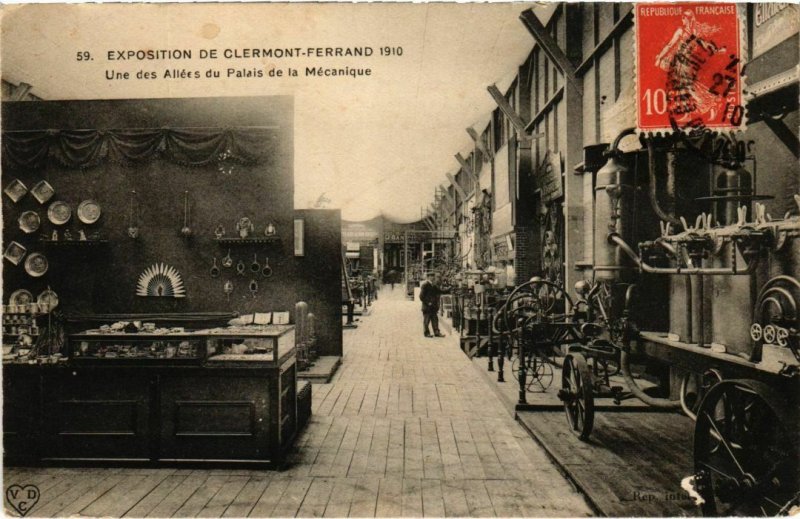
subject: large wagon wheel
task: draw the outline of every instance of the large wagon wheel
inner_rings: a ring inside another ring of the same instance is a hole
[[[594,414],[593,387],[591,371],[584,356],[579,353],[571,353],[565,357],[562,370],[562,388],[559,392],[559,397],[563,402],[568,421],[571,431],[582,440],[588,439],[593,426]]]
[[[796,415],[792,413],[792,408],[765,384],[751,380],[725,380],[715,385],[706,395],[698,408],[694,439],[695,484],[704,502],[701,507],[705,516],[771,516],[785,514],[793,507],[798,505],[800,490],[798,479],[799,459]]]

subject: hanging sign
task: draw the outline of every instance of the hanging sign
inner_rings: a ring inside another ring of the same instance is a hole
[[[562,197],[563,196],[562,177],[562,166],[561,153],[548,150],[542,163],[539,168],[538,176],[541,193],[542,201],[546,203]]]
[[[764,2],[754,4],[753,19],[753,39],[752,58],[758,57],[793,35],[800,31],[800,5],[792,3]]]

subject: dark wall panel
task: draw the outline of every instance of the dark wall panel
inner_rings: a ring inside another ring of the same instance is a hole
[[[199,128],[235,128],[257,139],[259,161],[252,165],[235,164],[229,175],[221,172],[217,162],[195,168],[156,158],[129,166],[108,161],[86,170],[66,169],[52,162],[41,170],[23,170],[3,165],[3,188],[16,177],[30,187],[43,178],[55,188],[56,194],[46,205],[40,205],[29,193],[15,205],[3,194],[4,246],[11,240],[19,241],[31,252],[43,252],[48,258],[50,269],[42,278],[31,278],[21,265],[15,267],[5,260],[3,277],[5,296],[22,287],[37,295],[49,285],[60,296],[61,310],[69,314],[236,311],[240,312],[292,310],[296,301],[304,299],[330,330],[324,332],[332,354],[341,354],[341,324],[332,314],[340,311],[339,278],[340,231],[338,213],[319,218],[309,211],[306,235],[308,254],[314,252],[313,262],[293,257],[293,110],[291,97],[277,97],[3,103],[3,131],[54,129]],[[136,280],[145,268],[162,261],[180,271],[186,290],[186,299],[136,297]],[[274,243],[231,247],[234,268],[221,268],[221,260],[229,251],[215,242],[214,228],[223,223],[229,237],[235,235],[234,224],[242,216],[249,216],[262,236],[267,223],[275,223],[280,240]],[[45,245],[39,235],[50,235],[55,226],[47,220],[47,206],[57,199],[69,203],[74,215],[67,225],[58,227],[60,237],[68,227],[76,239],[79,229],[98,233],[110,243],[88,247]],[[95,225],[80,224],[75,213],[81,200],[94,199],[103,207],[103,215]],[[36,210],[43,221],[39,233],[25,234],[18,228],[18,218],[24,210]],[[138,192],[140,238],[128,238],[131,190]],[[268,257],[274,274],[269,279],[249,271],[255,255],[262,267]],[[194,234],[188,239],[182,236],[185,191],[189,192],[189,225]],[[336,272],[317,273],[306,264],[316,262],[335,265]],[[316,284],[328,283],[335,299],[315,301],[324,290]],[[315,233],[325,236],[335,232],[335,244],[312,241]],[[235,291],[229,298],[222,292],[225,280],[234,282]],[[217,279],[209,275],[214,257],[222,271]],[[235,265],[240,259],[247,267],[245,276],[237,275]],[[252,278],[259,283],[255,296],[247,289]]]

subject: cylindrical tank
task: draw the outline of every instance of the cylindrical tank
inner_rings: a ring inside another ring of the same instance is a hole
[[[749,358],[752,350],[751,340],[749,331],[755,296],[754,279],[750,276],[712,276],[713,292],[711,296],[715,302],[712,308],[713,334],[713,346],[724,346],[725,352]],[[733,244],[727,242],[713,260],[713,267],[728,267],[732,265]],[[737,252],[737,263],[741,266],[746,264],[744,258]]]
[[[712,339],[713,345],[724,348],[726,352],[749,358],[752,351],[752,343],[749,331],[753,305],[756,296],[754,279],[749,276],[712,276],[713,293],[708,298],[713,300],[712,311]],[[740,197],[752,194],[752,178],[749,172],[741,167],[734,169],[716,165],[712,169],[714,176],[714,196]],[[732,199],[716,202],[715,207],[717,221],[724,225],[734,225],[738,219],[737,210],[742,204],[748,208],[747,219],[752,222],[749,200]],[[713,258],[713,267],[731,267],[733,262],[734,244],[726,243]],[[737,265],[746,265],[744,258],[737,252]]]
[[[670,339],[689,343],[693,343],[692,328],[692,303],[691,276],[670,276],[670,298],[669,302],[670,314],[669,325]]]
[[[748,171],[741,167],[734,169],[715,164],[712,168],[714,185],[712,195],[720,197],[729,197],[733,199],[717,201],[714,205],[715,221],[722,225],[730,225],[737,222],[737,210],[742,205],[748,206],[748,215],[750,215],[750,204],[748,199],[738,199],[734,197],[745,197],[752,194],[752,176]]]
[[[316,337],[315,323],[316,319],[314,314],[309,312],[307,315],[307,328],[308,340],[313,341]]]
[[[302,301],[295,304],[295,341],[297,345],[304,345],[307,341],[307,326],[308,304]]]
[[[583,202],[584,250],[584,262],[592,264],[594,260],[592,256],[594,247],[594,191],[593,186],[594,180],[591,172],[585,171],[582,176],[583,192]]]
[[[634,194],[633,173],[622,161],[620,154],[613,151],[605,165],[597,172],[595,184],[594,259],[595,280],[600,281],[612,281],[619,280],[621,270],[630,269],[630,262],[621,250],[615,245],[609,243],[608,234],[613,231],[617,233],[627,242],[632,242],[633,198]]]
[[[585,146],[583,150],[583,164],[576,169],[576,173],[582,175],[583,198],[583,234],[584,262],[590,264],[594,263],[593,255],[594,247],[594,188],[595,175],[598,170],[603,167],[606,161],[603,157],[603,153],[608,149],[609,143],[600,143]]]

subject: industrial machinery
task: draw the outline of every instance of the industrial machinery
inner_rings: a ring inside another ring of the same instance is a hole
[[[588,239],[593,245],[593,262],[589,277],[576,283],[574,299],[562,285],[536,277],[512,290],[499,312],[494,327],[516,354],[521,402],[529,390],[545,391],[555,376],[554,368],[561,370],[559,397],[563,402],[570,429],[583,440],[592,433],[595,398],[610,398],[617,402],[634,397],[651,406],[681,410],[695,421],[693,476],[687,480],[698,494],[706,515],[782,515],[800,505],[800,459],[798,429],[800,362],[800,194],[793,195],[797,207],[779,215],[769,215],[761,202],[771,197],[756,194],[756,164],[743,142],[721,147],[725,152],[708,157],[689,136],[640,136],[641,150],[622,153],[619,142],[636,132],[631,128],[621,133],[605,154],[606,163],[593,174],[593,197],[584,204],[594,209]],[[647,371],[649,383],[633,374],[632,364]]]

